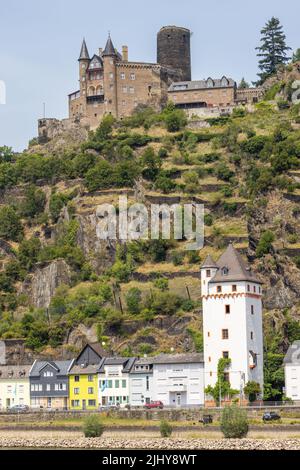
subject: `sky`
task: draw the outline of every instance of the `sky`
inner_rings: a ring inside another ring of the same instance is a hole
[[[288,45],[294,50],[300,46],[300,35],[299,22],[300,0],[253,0],[249,2],[238,0],[150,0],[52,0],[45,2],[38,0],[0,0],[0,101],[4,81],[6,90],[6,104],[0,104],[0,146],[8,145],[18,152],[26,148],[29,140],[37,135],[37,120],[42,117],[45,102],[45,117],[67,118],[67,95],[78,88],[78,59],[82,38],[85,36],[90,55],[97,52],[99,47],[104,47],[109,30],[115,46],[120,50],[123,43],[129,46],[129,60],[156,61],[156,34],[162,25],[174,25],[188,27],[192,32],[191,44],[192,56],[192,79],[202,79],[211,76],[216,78],[226,75],[238,81],[244,76],[248,81],[255,81],[257,72],[257,60],[255,48],[259,43],[261,29],[267,20],[274,16],[279,18],[284,27]]]

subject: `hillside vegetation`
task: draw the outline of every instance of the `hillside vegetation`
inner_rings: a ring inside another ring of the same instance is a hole
[[[110,115],[84,142],[61,137],[42,146],[33,140],[27,151],[17,155],[5,146],[0,149],[0,238],[1,267],[0,280],[0,338],[24,337],[28,347],[37,354],[66,356],[78,350],[85,340],[100,341],[108,351],[125,355],[169,352],[202,351],[201,306],[199,274],[200,263],[208,253],[217,258],[230,241],[247,256],[264,284],[264,312],[266,375],[266,398],[280,398],[283,379],[282,358],[289,344],[300,335],[299,311],[300,279],[300,243],[299,234],[300,212],[300,139],[299,106],[280,101],[261,101],[250,114],[243,108],[237,108],[231,117],[206,119],[211,127],[192,129],[183,114],[170,104],[160,115],[147,108],[141,108],[131,117],[117,123]],[[198,252],[185,250],[186,240],[143,240],[121,243],[98,241],[96,234],[96,207],[103,203],[117,204],[119,195],[128,195],[129,205],[135,202],[153,203],[202,202],[205,206],[205,247]]]

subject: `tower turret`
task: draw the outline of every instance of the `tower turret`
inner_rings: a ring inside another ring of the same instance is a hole
[[[79,73],[80,91],[80,95],[82,96],[86,95],[86,86],[87,88],[86,79],[86,73],[90,59],[86,43],[84,37],[83,39],[80,54],[78,59],[79,63]]]
[[[191,35],[190,30],[182,27],[172,26],[163,26],[157,34],[157,62],[162,66],[176,70],[178,73],[178,81],[191,81],[191,63],[190,40]]]
[[[116,63],[118,59],[118,54],[112,42],[111,38],[109,33],[107,42],[102,54],[104,73],[103,75],[104,79],[104,90],[105,108],[105,112],[113,115],[117,118],[117,86],[116,67]]]

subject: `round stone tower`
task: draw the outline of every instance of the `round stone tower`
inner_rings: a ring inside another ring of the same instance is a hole
[[[174,69],[178,71],[180,76],[179,80],[186,81],[191,81],[191,63],[190,40],[191,35],[190,30],[182,27],[172,26],[163,26],[157,34],[157,61],[160,65]]]

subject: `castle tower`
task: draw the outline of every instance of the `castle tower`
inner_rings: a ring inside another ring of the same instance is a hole
[[[80,91],[80,95],[81,97],[86,96],[87,92],[87,86],[86,73],[89,63],[90,59],[85,39],[83,39],[83,40],[79,57],[78,62],[79,60],[79,73]]]
[[[117,118],[117,84],[116,67],[116,63],[118,59],[118,55],[116,50],[113,45],[110,35],[109,36],[105,48],[102,54],[104,73],[103,72],[104,82],[104,90],[105,106],[105,110],[106,114],[111,114]]]
[[[175,26],[163,26],[157,34],[157,62],[161,65],[178,71],[180,75],[179,81],[191,81],[191,62],[190,39],[191,34],[189,29]]]
[[[210,256],[205,261],[201,267],[201,279],[203,310],[203,330],[205,373],[205,388],[209,385],[214,386],[217,380],[217,373],[219,358],[231,358],[231,365],[225,372],[225,378],[229,381],[232,388],[240,391],[240,398],[244,398],[243,388],[248,381],[254,381],[259,383],[263,392],[263,343],[262,320],[262,298],[261,283],[232,245],[230,244],[215,264]]]

